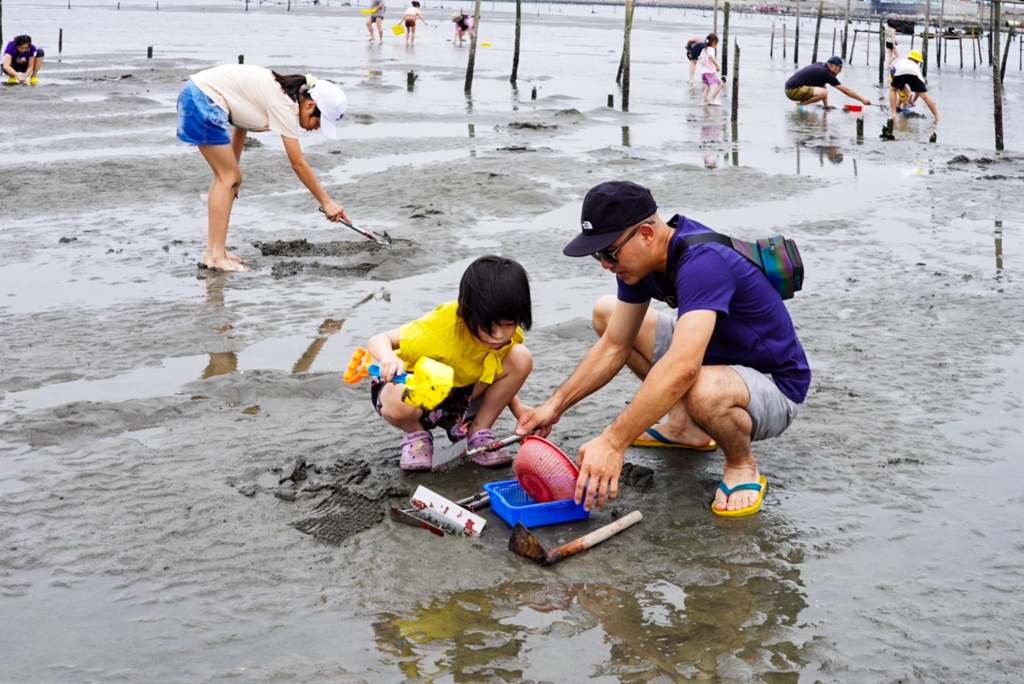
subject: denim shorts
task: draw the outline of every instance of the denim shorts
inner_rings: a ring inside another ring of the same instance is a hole
[[[211,99],[197,87],[193,81],[189,80],[180,93],[177,103],[178,122],[177,127],[177,139],[189,144],[208,146],[222,146],[231,144],[231,128],[227,112],[215,105]]]
[[[799,411],[799,405],[788,398],[777,386],[770,375],[745,366],[737,365],[728,366],[738,373],[746,385],[750,394],[750,399],[746,410],[752,421],[751,440],[758,441],[778,436],[793,422]],[[659,316],[652,362],[657,363],[667,352],[671,345],[677,318],[664,312],[659,312]]]

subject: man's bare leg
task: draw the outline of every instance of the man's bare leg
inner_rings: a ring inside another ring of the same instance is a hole
[[[690,413],[718,443],[725,456],[722,482],[730,489],[742,484],[759,483],[760,475],[752,450],[751,441],[752,421],[746,409],[750,399],[749,390],[739,374],[727,366],[703,366],[696,382],[684,399]],[[736,510],[748,508],[756,503],[760,493],[753,490],[738,490],[727,498],[721,489],[716,489],[714,505],[716,510]]]
[[[680,444],[697,447],[707,447],[712,440],[708,433],[692,420],[685,404],[681,400],[671,408],[665,421],[651,427],[667,439]],[[651,370],[657,330],[658,312],[649,308],[634,344],[627,366],[643,381]],[[599,336],[603,335],[617,300],[613,294],[599,299],[594,308],[593,317],[594,328]],[[637,441],[649,441],[653,444],[656,440],[650,439],[645,433]]]

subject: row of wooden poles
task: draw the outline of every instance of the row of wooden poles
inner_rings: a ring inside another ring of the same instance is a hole
[[[1011,43],[1015,35],[1012,25],[1009,30],[1001,64],[999,60],[1001,33],[1001,0],[993,0],[990,26],[991,46],[989,61],[993,69],[993,87],[995,134],[995,149],[1001,152],[1004,148],[1002,86]],[[630,78],[630,40],[636,0],[626,0],[623,48],[616,79],[621,88],[622,111],[629,112]],[[510,81],[514,88],[517,84],[522,18],[522,0],[516,0],[516,15],[513,60]],[[729,30],[730,2],[724,2],[721,60],[722,77],[728,76],[729,67]],[[734,123],[738,120],[740,48],[736,43],[733,54],[733,69],[731,119]],[[464,87],[467,96],[471,94],[475,63],[477,28],[471,34],[470,48]],[[878,24],[879,46],[879,84],[885,84],[885,23],[880,19]],[[929,1],[926,5],[926,29],[922,36],[923,70],[927,74],[928,44],[931,22]],[[819,0],[816,28],[811,63],[817,62],[824,2]],[[799,65],[800,3],[797,3],[795,38],[793,53],[794,64]],[[844,30],[841,44],[842,54],[845,61],[850,21],[850,0],[848,0]],[[479,28],[481,0],[475,0],[474,15],[474,26]],[[773,59],[775,26],[773,22],[768,56]],[[712,33],[718,33],[718,10],[716,1]],[[416,79],[415,72],[409,72],[407,86],[411,90]],[[783,28],[783,58],[786,58],[786,24]],[[58,53],[62,52],[64,29],[60,29]],[[614,95],[608,95],[608,107],[614,107]],[[147,57],[153,58],[153,46],[147,48]],[[239,64],[244,63],[244,55],[238,55]],[[937,66],[941,58],[941,45],[938,51]],[[833,53],[837,33],[833,31]],[[531,98],[536,99],[537,91],[534,87]],[[940,16],[940,36],[942,28],[942,20]]]

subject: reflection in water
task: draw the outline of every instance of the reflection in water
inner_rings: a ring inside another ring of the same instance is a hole
[[[468,127],[468,137],[470,138],[474,138],[475,136],[475,124],[469,122]]]
[[[795,569],[780,573],[764,559],[752,565],[719,563],[713,568],[689,568],[687,586],[673,576],[654,577],[634,590],[600,583],[516,582],[482,590],[463,591],[420,606],[407,615],[383,614],[373,627],[381,651],[393,654],[404,678],[442,677],[456,681],[521,678],[569,681],[602,675],[639,681],[660,677],[712,680],[733,675],[771,674],[778,679],[791,679],[807,665],[801,655],[802,643],[790,642],[788,633],[807,604],[798,589],[799,576]]]
[[[314,339],[306,350],[301,356],[297,362],[293,365],[292,372],[294,374],[305,372],[309,370],[320,351],[326,342],[329,336],[339,331],[343,326],[345,319],[336,320],[332,319],[326,319],[319,328],[320,337]]]
[[[224,288],[226,277],[226,273],[208,272],[205,277],[206,291],[206,303],[218,308],[223,308],[225,303],[224,294]]]
[[[210,352],[208,364],[201,374],[201,379],[208,379],[215,376],[230,374],[236,372],[238,365],[238,360],[237,355],[233,352]]]
[[[995,278],[997,283],[1001,283],[1003,278],[1003,229],[1002,220],[995,220],[994,240],[995,244],[996,269]],[[998,292],[1004,292],[1000,288]]]

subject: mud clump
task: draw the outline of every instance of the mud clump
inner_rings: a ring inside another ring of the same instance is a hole
[[[628,486],[633,487],[642,492],[648,492],[653,490],[654,486],[654,471],[650,468],[627,462],[623,464],[620,477],[623,484]]]
[[[369,243],[359,243],[340,241],[335,241],[323,243],[311,243],[306,239],[298,239],[294,240],[281,240],[270,242],[262,242],[258,241],[251,243],[265,256],[296,257],[322,257],[349,256],[365,252],[367,247],[374,247]]]

